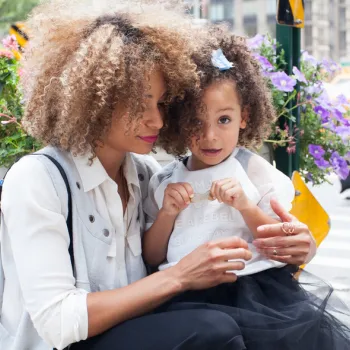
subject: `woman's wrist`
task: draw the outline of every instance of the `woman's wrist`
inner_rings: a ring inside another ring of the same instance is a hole
[[[174,290],[175,290],[177,295],[178,294],[184,292],[189,289],[189,282],[179,265],[178,264],[171,267],[164,271],[164,272],[168,274],[168,275],[174,283]]]

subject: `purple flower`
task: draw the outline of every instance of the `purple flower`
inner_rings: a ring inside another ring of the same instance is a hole
[[[340,66],[335,62],[331,60],[323,59],[322,64],[322,65],[326,70],[326,71],[330,73],[334,73],[338,71],[340,68]]]
[[[271,81],[276,88],[281,91],[288,92],[292,92],[294,89],[295,84],[296,86],[296,80],[290,77],[284,72],[276,72],[271,74]]]
[[[295,76],[296,79],[303,83],[307,84],[307,81],[304,74],[296,67],[293,67],[293,72]]]
[[[342,112],[337,108],[333,108],[331,111],[332,115],[338,122],[343,123],[344,123],[345,119]]]
[[[338,126],[336,127],[335,128],[335,132],[345,141],[350,140],[350,127],[348,126]]]
[[[335,151],[336,152],[333,152],[330,159],[332,167],[339,177],[344,180],[349,176],[349,167],[345,159],[339,155],[339,153]]]
[[[319,169],[325,169],[329,167],[330,165],[330,163],[323,158],[322,157],[318,159],[313,160],[315,161],[314,162]]]
[[[264,72],[265,71],[269,71],[273,69],[274,69],[273,65],[271,64],[267,58],[256,53],[253,54],[253,55],[259,62]]]
[[[313,95],[318,95],[322,93],[323,93],[324,89],[322,83],[314,83],[316,84],[307,87],[303,89],[305,92],[308,99],[314,98],[313,97]]]
[[[341,94],[337,96],[336,100],[339,104],[344,105],[348,105],[350,102],[347,97],[343,94]]]
[[[16,37],[14,36],[16,35],[9,35],[11,36],[7,36],[2,42],[5,48],[11,50],[17,51],[19,49]]]
[[[329,121],[330,113],[327,109],[320,105],[315,107],[314,108],[315,113],[319,115],[321,117],[322,123],[327,123]]]
[[[258,34],[252,38],[248,39],[247,42],[248,47],[252,50],[260,49],[259,48],[263,45],[261,44],[266,43],[266,39],[265,36],[261,35],[262,34]]]
[[[324,149],[321,146],[317,145],[311,144],[309,146],[309,153],[316,159],[321,159],[325,153]]]
[[[313,184],[314,182],[314,181],[313,177],[311,173],[307,173],[306,178],[307,180]]]
[[[301,58],[304,62],[308,62],[309,63],[313,66],[317,66],[318,63],[316,59],[306,51],[305,50],[302,54]]]

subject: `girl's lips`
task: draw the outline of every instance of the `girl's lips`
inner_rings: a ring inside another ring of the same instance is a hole
[[[206,156],[211,157],[215,157],[219,155],[221,153],[222,149],[201,149],[201,152]]]
[[[154,135],[156,136],[145,136],[143,137],[139,136],[140,139],[148,143],[155,143],[157,141],[158,137],[158,135]]]

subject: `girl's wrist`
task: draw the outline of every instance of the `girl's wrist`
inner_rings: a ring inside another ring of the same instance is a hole
[[[161,219],[171,220],[175,221],[178,215],[178,214],[171,213],[167,212],[164,208],[161,208],[158,213],[158,219],[159,219],[163,220]]]

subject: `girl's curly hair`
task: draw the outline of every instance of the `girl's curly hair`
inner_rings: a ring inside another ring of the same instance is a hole
[[[191,53],[195,43],[191,29],[190,18],[185,16],[181,8],[168,10],[170,3],[162,2],[141,5],[135,0],[120,1],[108,0],[99,0],[98,5],[94,7],[97,2],[90,0],[52,0],[36,8],[29,19],[28,24],[31,36],[30,46],[25,55],[24,68],[24,81],[26,104],[23,125],[28,133],[43,143],[52,145],[77,154],[84,154],[89,148],[93,151],[109,130],[115,108],[119,106],[128,110],[131,121],[140,117],[145,107],[144,97],[149,85],[146,77],[156,67],[162,71],[166,81],[168,103],[175,97],[181,98],[185,90],[199,83],[198,73],[191,59]]]
[[[200,87],[187,90],[184,99],[178,100],[172,103],[164,129],[161,133],[160,144],[168,153],[180,157],[186,154],[192,137],[200,133],[200,125],[198,121],[198,116],[205,113],[206,109],[202,101],[204,90],[213,83],[228,80],[234,82],[240,101],[242,109],[247,109],[248,113],[247,127],[240,131],[238,145],[251,148],[257,147],[270,132],[271,125],[275,118],[275,110],[272,104],[271,93],[261,72],[260,66],[247,47],[245,38],[234,35],[222,27],[216,26],[210,29],[206,41],[193,55],[193,61],[197,66],[197,70],[200,77]],[[212,64],[211,59],[212,51],[221,48],[228,61],[233,62],[233,68],[222,72]]]

